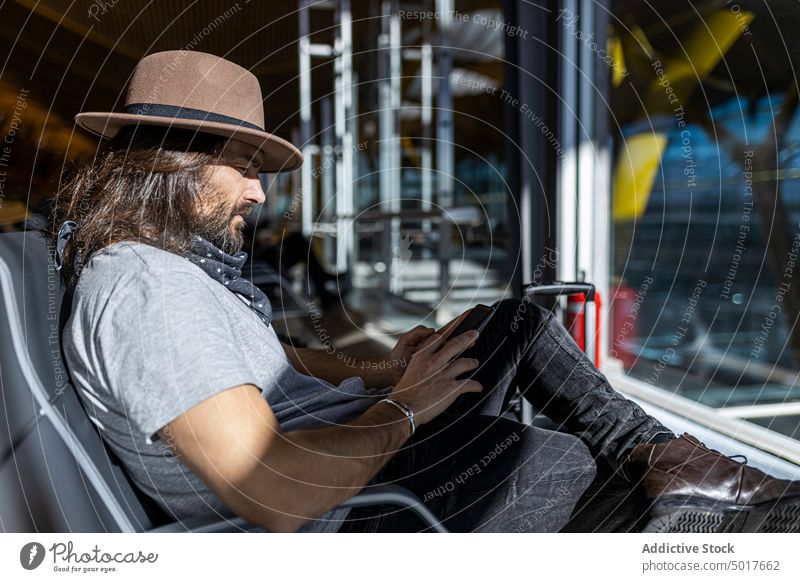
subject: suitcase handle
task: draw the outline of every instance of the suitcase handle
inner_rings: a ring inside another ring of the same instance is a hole
[[[522,285],[522,290],[524,295],[547,296],[557,296],[581,293],[585,294],[584,311],[584,351],[593,363],[596,355],[595,341],[596,315],[594,306],[595,300],[595,287],[592,283],[578,282],[563,282],[557,281],[550,284],[537,285],[533,282]]]
[[[550,284],[538,285],[532,282],[524,284],[522,287],[523,294],[527,294],[543,296],[559,296],[567,294],[584,293],[586,297],[586,302],[594,302],[595,294],[595,287],[592,283],[578,282],[563,282],[557,281]]]

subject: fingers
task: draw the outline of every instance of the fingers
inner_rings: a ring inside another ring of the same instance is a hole
[[[456,378],[462,374],[478,367],[480,363],[479,360],[472,358],[458,358],[449,365],[447,369],[447,374],[449,377]]]
[[[435,332],[434,328],[430,327],[420,324],[411,329],[408,333],[410,335],[414,335],[418,336],[425,337]]]
[[[470,330],[447,341],[436,354],[440,364],[446,363],[471,346],[477,341],[479,334],[476,330]]]
[[[443,337],[447,337],[449,333],[459,325],[464,318],[466,318],[470,311],[466,311],[455,318],[449,322],[438,331]]]
[[[473,393],[482,392],[483,388],[482,384],[474,380],[465,380],[459,384],[459,393],[475,392]]]
[[[443,337],[437,333],[433,333],[426,339],[412,357],[420,354],[424,354],[428,355],[436,352],[441,346],[444,342]]]
[[[409,344],[415,344],[425,339],[435,332],[435,329],[421,325],[418,325],[401,337],[398,343]]]

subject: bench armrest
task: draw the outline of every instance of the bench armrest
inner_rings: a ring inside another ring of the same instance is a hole
[[[447,533],[447,529],[443,526],[432,512],[411,491],[396,485],[376,485],[344,502],[339,507],[351,508],[384,505],[392,505],[406,508],[412,511],[433,531],[439,533]],[[220,519],[216,516],[199,516],[171,523],[152,529],[148,533],[179,533],[183,532],[202,533],[226,533],[248,531],[264,531],[260,527],[249,523],[242,518]]]

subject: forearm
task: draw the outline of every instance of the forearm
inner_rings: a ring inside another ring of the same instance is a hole
[[[368,388],[381,388],[392,385],[395,379],[393,372],[399,377],[405,362],[388,362],[380,358],[370,359],[361,359],[347,355],[342,352],[329,353],[328,351],[303,348],[297,348],[291,345],[283,344],[287,356],[294,367],[302,373],[316,377],[337,385],[346,379],[355,376],[361,377]]]
[[[242,494],[253,501],[249,506],[248,519],[255,523],[268,525],[271,530],[294,531],[307,521],[323,514],[358,493],[390,459],[410,436],[410,425],[407,418],[393,405],[379,403],[367,410],[363,415],[347,424],[320,429],[296,431],[279,435],[265,454],[256,471],[240,485]]]

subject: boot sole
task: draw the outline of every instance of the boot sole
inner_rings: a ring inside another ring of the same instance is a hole
[[[676,497],[658,500],[649,510],[647,522],[642,531],[649,533],[800,533],[800,495],[757,505],[727,505],[690,497]]]

